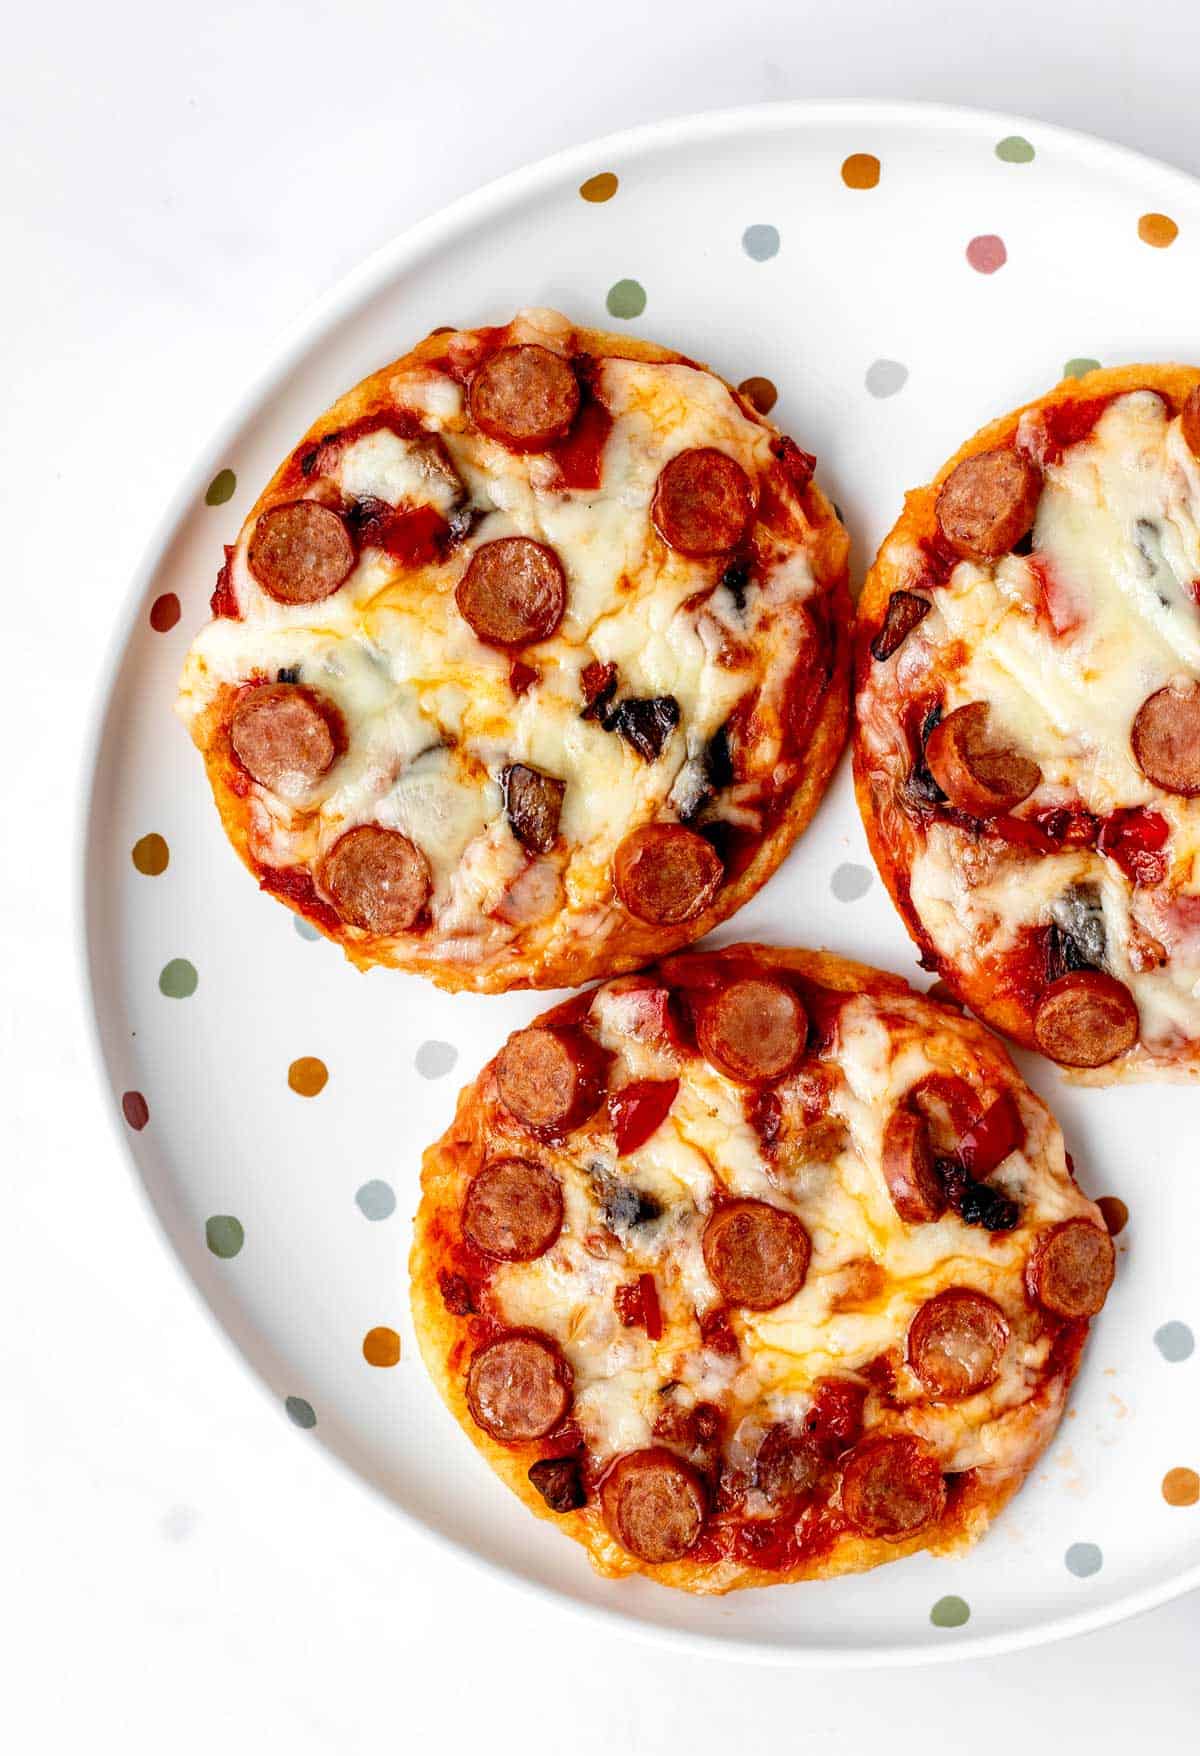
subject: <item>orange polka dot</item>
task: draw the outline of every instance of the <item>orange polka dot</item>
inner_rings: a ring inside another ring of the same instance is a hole
[[[1176,1467],[1168,1471],[1163,1478],[1161,1488],[1163,1498],[1169,1505],[1179,1507],[1191,1506],[1200,1502],[1200,1477],[1195,1470],[1187,1467]]]
[[[305,1056],[297,1059],[290,1064],[288,1071],[288,1083],[291,1089],[299,1095],[306,1097],[316,1097],[326,1085],[329,1075],[325,1063],[317,1057]]]
[[[841,176],[844,183],[848,188],[859,190],[875,188],[880,181],[881,169],[880,159],[870,153],[855,153],[848,156],[844,161],[841,168]]]
[[[150,833],[140,838],[134,845],[131,851],[131,858],[136,870],[143,875],[152,876],[161,875],[167,868],[169,861],[169,847],[164,838],[156,833]]]
[[[379,1368],[392,1368],[399,1362],[401,1350],[400,1336],[391,1327],[381,1326],[369,1330],[363,1339],[362,1348],[363,1356],[370,1365]]]
[[[1128,1206],[1117,1196],[1105,1196],[1098,1199],[1097,1203],[1107,1229],[1112,1236],[1117,1236],[1127,1225],[1129,1218]]]
[[[579,194],[586,201],[593,203],[602,203],[611,199],[616,194],[619,184],[619,178],[613,172],[601,172],[585,180],[579,187]]]
[[[758,413],[766,416],[774,406],[778,397],[777,387],[767,377],[753,376],[742,381],[737,387],[740,394],[748,400]]]
[[[1166,214],[1150,212],[1142,215],[1138,221],[1138,235],[1143,242],[1155,248],[1165,248],[1172,244],[1178,235],[1179,228],[1176,222]]]

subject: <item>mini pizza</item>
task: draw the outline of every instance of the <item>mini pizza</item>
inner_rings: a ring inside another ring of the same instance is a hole
[[[919,1550],[956,1551],[976,1539],[1020,1484],[1055,1432],[1088,1330],[1113,1280],[1114,1250],[1096,1207],[1077,1189],[1057,1125],[983,1026],[885,976],[830,955],[749,946],[681,955],[573,998],[515,1034],[460,1100],[454,1125],[426,1155],[411,1264],[414,1319],[426,1364],[444,1400],[495,1471],[532,1511],[557,1521],[606,1576],[641,1574],[699,1594],[861,1570]]]
[[[525,311],[504,328],[439,332],[344,396],[298,443],[253,507],[219,575],[211,622],[194,643],[184,672],[179,709],[201,751],[228,836],[263,888],[312,921],[358,965],[388,964],[423,973],[444,987],[486,990],[571,984],[633,967],[699,936],[732,913],[767,879],[816,808],[846,736],[850,657],[846,532],[812,477],[814,461],[710,370],[663,347],[577,328],[555,312]]]
[[[860,602],[855,767],[858,798],[875,859],[922,957],[979,1016],[1090,1084],[1143,1076],[1194,1076],[1200,1066],[1200,371],[1178,365],[1094,371],[991,425],[970,440],[930,486],[911,493],[868,578]]]

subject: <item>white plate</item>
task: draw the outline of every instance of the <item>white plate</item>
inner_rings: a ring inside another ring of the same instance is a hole
[[[1169,1505],[1167,1471],[1200,1470],[1200,1355],[1184,1353],[1200,1324],[1196,1092],[1180,1088],[1075,1093],[1043,1065],[1026,1065],[1031,1081],[1058,1108],[1087,1191],[1127,1202],[1133,1218],[1120,1237],[1119,1276],[1058,1439],[1013,1507],[965,1559],[906,1561],[855,1579],[697,1600],[642,1582],[606,1584],[549,1524],[531,1520],[443,1411],[422,1370],[409,1322],[405,1267],[421,1148],[447,1125],[459,1086],[546,998],[443,996],[415,977],[357,973],[325,942],[305,942],[291,915],[259,894],[224,841],[198,758],[171,716],[184,649],[202,621],[223,543],[298,433],[343,390],[435,326],[504,320],[519,304],[555,304],[582,323],[618,328],[635,281],[646,292],[636,331],[707,360],[733,381],[763,375],[780,388],[775,418],[820,459],[820,478],[846,512],[859,574],[902,502],[984,420],[1049,387],[1069,360],[1199,357],[1200,185],[1107,144],[999,116],[901,105],[782,105],[662,124],[578,150],[501,181],[418,227],[370,261],[319,309],[185,485],[137,581],[111,666],[85,841],[86,943],[106,1079],[147,1192],[189,1275],[284,1411],[309,1423],[296,1444],[324,1443],[421,1525],[509,1574],[632,1627],[761,1658],[866,1664],[1017,1646],[1102,1624],[1200,1583],[1200,1506]],[[912,949],[872,872],[844,766],[813,827],[766,890],[723,933],[829,946],[916,977]],[[394,1369],[366,1363],[362,1338],[374,1328],[398,1333],[403,1357]],[[233,1215],[245,1234],[236,1256],[206,1247],[206,1221]],[[169,844],[169,866],[156,877],[139,872],[130,851],[147,834]],[[329,1083],[313,1098],[289,1089],[289,1067],[319,1057]],[[852,153],[881,162],[878,185],[851,188],[840,168]],[[199,984],[188,998],[160,991],[160,973],[187,959]],[[1165,213],[1180,233],[1168,247],[1139,237],[1139,216]],[[603,202],[580,199],[588,177],[615,172],[620,186]],[[206,505],[206,487],[221,469],[237,473],[227,502]],[[183,615],[166,633],[151,606],[175,593]]]

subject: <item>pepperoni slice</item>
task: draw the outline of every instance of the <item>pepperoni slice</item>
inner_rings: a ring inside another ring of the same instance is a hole
[[[498,1091],[503,1104],[526,1126],[539,1130],[564,1130],[576,1126],[597,1108],[604,1092],[606,1056],[599,1046],[583,1034],[536,1026],[517,1032],[501,1050],[496,1067]]]
[[[781,1422],[769,1427],[760,1444],[755,1461],[755,1484],[770,1503],[773,1510],[780,1510],[815,1487],[820,1474],[822,1461],[819,1443],[792,1426]]]
[[[406,932],[414,923],[428,899],[431,888],[430,870],[422,852],[410,839],[399,832],[376,824],[361,825],[344,834],[327,853],[321,867],[321,882],[343,919],[367,932],[387,936]]]
[[[538,343],[506,346],[491,356],[472,378],[469,393],[469,408],[478,428],[513,452],[523,453],[542,451],[567,434],[578,412],[580,397],[579,383],[567,359]]]
[[[464,1234],[483,1254],[509,1261],[530,1261],[544,1254],[558,1238],[563,1218],[563,1196],[558,1178],[551,1170],[535,1161],[519,1158],[504,1158],[484,1166],[471,1181],[464,1200],[462,1220]]]
[[[255,781],[275,792],[297,791],[313,785],[331,766],[338,752],[331,712],[315,691],[293,684],[269,684],[251,691],[239,700],[229,724],[230,743],[240,763]]]
[[[712,1281],[730,1303],[756,1310],[774,1309],[790,1300],[805,1282],[811,1250],[809,1235],[799,1219],[790,1213],[759,1200],[743,1199],[724,1204],[709,1217],[702,1239],[703,1259]]]
[[[522,763],[514,763],[504,769],[502,776],[506,815],[515,837],[529,851],[543,854],[550,851],[558,834],[559,822],[566,788],[565,782]]]
[[[902,1105],[893,1112],[885,1128],[883,1140],[882,1171],[894,1206],[899,1217],[908,1224],[929,1223],[939,1218],[946,1206],[945,1193],[936,1171],[928,1124],[923,1117]]]
[[[901,1541],[940,1517],[945,1505],[946,1492],[944,1479],[936,1457],[923,1442],[910,1435],[886,1435],[869,1439],[858,1446],[844,1468],[841,1492],[842,1508],[853,1524],[865,1535],[889,1541]]]
[[[1064,1318],[1076,1319],[1095,1316],[1102,1307],[1115,1275],[1115,1250],[1109,1232],[1086,1219],[1076,1218],[1057,1224],[1042,1236],[1029,1263],[1028,1278],[1031,1294],[1043,1307]]]
[[[697,1471],[665,1447],[651,1447],[625,1454],[614,1463],[601,1486],[601,1506],[605,1524],[614,1538],[629,1552],[649,1564],[662,1564],[682,1558],[692,1547],[703,1529],[707,1509],[704,1485]]]
[[[651,824],[634,831],[620,842],[613,859],[614,886],[621,903],[634,917],[653,925],[677,925],[700,914],[717,892],[725,875],[723,865],[713,846],[699,834],[680,825]]]
[[[1139,1018],[1136,1004],[1127,987],[1111,975],[1092,969],[1072,971],[1052,982],[1044,991],[1034,1014],[1033,1027],[1037,1046],[1044,1054],[1063,1065],[1089,1068],[1103,1065],[1132,1048],[1138,1039]]]
[[[652,522],[667,545],[686,556],[701,557],[726,552],[738,543],[754,511],[754,490],[748,475],[734,459],[716,448],[702,447],[678,453],[660,472],[651,509]]]
[[[1004,448],[978,454],[961,461],[945,480],[937,496],[936,517],[942,536],[960,555],[978,559],[992,559],[1008,553],[1032,527],[1042,484],[1040,472],[1023,456],[1012,449]]]
[[[1180,415],[1182,435],[1193,456],[1200,460],[1200,383],[1192,388],[1184,402]]]
[[[996,1380],[1009,1335],[1009,1327],[999,1307],[986,1295],[965,1287],[952,1287],[924,1302],[915,1315],[908,1330],[907,1349],[909,1363],[928,1391],[939,1400],[950,1400],[971,1396]]]
[[[1180,689],[1169,686],[1159,690],[1144,701],[1134,720],[1131,733],[1132,750],[1139,766],[1148,779],[1168,792],[1188,797],[1200,795],[1200,685],[1194,682]]]
[[[342,585],[355,566],[355,548],[345,524],[337,513],[314,499],[306,499],[269,508],[258,519],[248,544],[247,560],[250,571],[268,595],[280,602],[292,604],[313,603],[327,598]]]
[[[925,747],[925,761],[934,778],[954,806],[977,818],[987,819],[1008,812],[1032,793],[1042,777],[1038,765],[1009,747],[998,746],[990,741],[990,710],[985,702],[971,702],[952,711],[933,728]]]
[[[782,982],[763,976],[752,976],[731,982],[704,1007],[697,1022],[697,1038],[702,1052],[712,1065],[732,1079],[746,1084],[779,1079],[792,1067],[806,1047],[808,1018],[796,994]]]
[[[510,1331],[478,1350],[473,1357],[467,1376],[466,1395],[471,1414],[476,1424],[500,1442],[519,1443],[543,1437],[563,1419],[572,1401],[572,1372],[555,1341],[537,1331]]]
[[[481,641],[504,647],[515,647],[547,639],[559,625],[567,601],[564,571],[554,549],[524,537],[507,537],[486,543],[476,550],[456,589],[455,600],[459,611]]]

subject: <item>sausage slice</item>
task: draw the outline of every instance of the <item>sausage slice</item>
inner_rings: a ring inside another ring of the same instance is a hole
[[[781,1078],[795,1063],[806,1045],[808,1020],[804,1008],[791,988],[769,977],[751,976],[732,982],[705,1006],[697,1022],[697,1039],[703,1055],[717,1070],[746,1085]]]
[[[946,1488],[938,1460],[923,1442],[910,1435],[889,1435],[869,1439],[858,1446],[844,1468],[841,1491],[842,1508],[853,1524],[865,1535],[889,1541],[901,1541],[940,1517],[945,1505]]]
[[[699,915],[717,893],[724,876],[723,863],[707,839],[681,825],[651,824],[634,831],[619,843],[613,859],[614,885],[621,904],[635,917],[652,925],[676,925]]]
[[[514,763],[503,769],[502,780],[506,814],[516,839],[530,851],[543,854],[550,851],[558,834],[560,816],[566,788],[565,782],[524,764]]]
[[[572,1370],[555,1341],[537,1331],[510,1331],[475,1352],[467,1375],[466,1394],[470,1412],[477,1425],[500,1442],[519,1443],[539,1438],[551,1431],[565,1415],[572,1401]]]
[[[1042,778],[1039,766],[1010,747],[995,744],[990,737],[990,710],[985,702],[971,702],[952,711],[932,730],[925,747],[925,761],[934,778],[952,804],[973,817],[987,819],[1007,812],[1031,794]]]
[[[230,743],[239,762],[255,781],[275,792],[297,791],[313,785],[331,766],[338,752],[331,709],[313,690],[293,684],[269,684],[253,690],[238,701],[229,725]]]
[[[1008,553],[1032,527],[1042,486],[1041,473],[1024,456],[1007,447],[974,455],[960,462],[943,483],[936,500],[936,521],[943,537],[961,556],[988,560]]]
[[[629,1552],[649,1564],[662,1564],[680,1559],[694,1545],[702,1530],[706,1514],[706,1496],[701,1477],[689,1464],[664,1447],[650,1447],[620,1456],[608,1472],[601,1487],[601,1509],[609,1533]]]
[[[1194,682],[1181,689],[1168,686],[1151,695],[1139,709],[1132,726],[1131,741],[1134,757],[1147,779],[1169,792],[1188,797],[1200,794],[1200,685]]]
[[[901,1105],[891,1115],[884,1131],[882,1158],[882,1172],[898,1216],[908,1224],[929,1223],[940,1217],[946,1207],[946,1195],[936,1171],[928,1124],[924,1117]]]
[[[597,1108],[604,1093],[606,1058],[599,1046],[583,1034],[533,1026],[514,1034],[501,1051],[496,1066],[498,1091],[503,1104],[525,1125],[536,1130],[565,1130],[576,1126]]]
[[[567,434],[578,412],[580,397],[579,383],[567,359],[536,343],[501,348],[474,374],[469,391],[469,408],[478,428],[513,452],[523,453],[541,451]]]
[[[652,522],[667,545],[686,556],[701,557],[721,553],[737,545],[754,511],[754,490],[748,475],[734,459],[716,448],[704,447],[678,453],[660,472],[651,508]]]
[[[1180,418],[1183,437],[1194,457],[1200,460],[1200,383],[1192,388],[1184,402]]]
[[[532,1160],[505,1157],[482,1167],[469,1184],[463,1206],[462,1225],[467,1239],[486,1255],[509,1261],[530,1261],[543,1255],[558,1238],[563,1218],[563,1196],[558,1178],[550,1169]]]
[[[507,537],[486,543],[476,550],[456,588],[455,599],[458,610],[481,641],[504,647],[516,647],[547,639],[557,628],[565,608],[566,590],[564,571],[554,549],[524,537]]]
[[[719,1207],[709,1218],[702,1239],[703,1258],[711,1279],[728,1302],[755,1310],[773,1309],[789,1301],[805,1283],[811,1250],[809,1235],[800,1220],[790,1213],[761,1201],[742,1198]]]
[[[1001,1309],[986,1295],[965,1287],[952,1287],[926,1301],[915,1314],[908,1331],[907,1352],[910,1365],[932,1396],[945,1401],[974,1395],[996,1379],[1010,1331]]]
[[[327,598],[341,586],[356,565],[354,544],[340,515],[316,500],[305,499],[270,508],[259,517],[249,540],[246,559],[250,570],[261,587],[275,600],[291,604],[313,603]]]
[[[1115,1249],[1108,1231],[1085,1219],[1077,1218],[1057,1224],[1042,1236],[1030,1260],[1027,1276],[1031,1294],[1044,1308],[1068,1319],[1091,1317],[1100,1312],[1115,1275]]]
[[[404,834],[373,823],[352,828],[333,845],[322,862],[321,882],[343,919],[368,932],[386,936],[403,933],[413,925],[431,894],[431,875],[423,852]]]
[[[1062,1065],[1091,1068],[1103,1065],[1132,1048],[1138,1039],[1139,1019],[1137,1005],[1125,984],[1101,971],[1087,969],[1069,972],[1048,985],[1038,1002],[1033,1021],[1034,1035],[1039,1050]]]
[[[819,1447],[815,1440],[787,1423],[779,1422],[770,1427],[762,1439],[755,1460],[755,1484],[770,1503],[773,1510],[781,1510],[794,1500],[810,1492],[815,1486],[819,1477],[822,1461]]]

